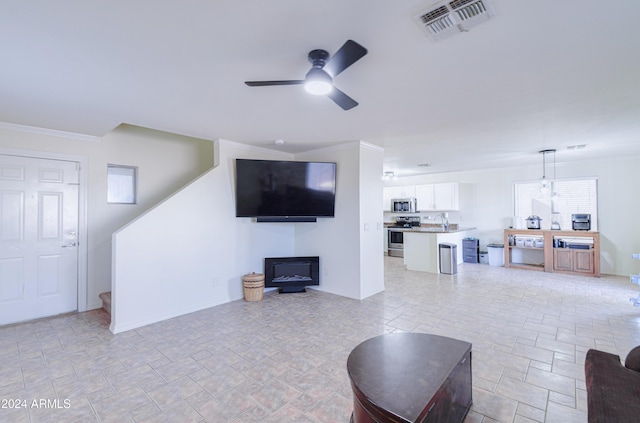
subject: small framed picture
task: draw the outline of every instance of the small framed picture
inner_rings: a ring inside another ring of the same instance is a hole
[[[111,204],[137,204],[137,186],[138,168],[133,166],[118,165],[112,164],[107,164],[107,202]]]

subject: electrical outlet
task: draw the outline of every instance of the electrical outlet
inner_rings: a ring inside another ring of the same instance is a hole
[[[219,278],[218,276],[214,276],[212,279],[212,287],[217,287],[219,284]]]

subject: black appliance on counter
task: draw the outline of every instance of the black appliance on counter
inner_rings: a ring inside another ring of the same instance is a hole
[[[575,230],[587,231],[591,230],[591,219],[590,214],[572,214],[572,229]]]
[[[397,216],[393,227],[405,228],[409,228],[418,227],[421,225],[421,218],[418,216],[399,216],[398,218]]]

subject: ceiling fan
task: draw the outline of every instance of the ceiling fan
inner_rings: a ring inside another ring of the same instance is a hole
[[[245,81],[245,84],[251,87],[286,85],[304,85],[307,92],[316,95],[326,95],[344,110],[348,110],[358,105],[356,101],[343,92],[336,88],[333,84],[333,79],[339,74],[367,54],[367,49],[354,41],[348,40],[331,58],[327,51],[319,49],[313,50],[308,54],[308,58],[312,65],[312,67],[307,73],[304,80],[249,81]]]

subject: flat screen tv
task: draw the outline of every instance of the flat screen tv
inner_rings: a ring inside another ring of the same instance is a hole
[[[263,222],[313,222],[318,217],[334,217],[335,207],[336,172],[336,163],[328,162],[312,162],[236,159],[235,173],[236,179],[236,217],[254,217]]]

